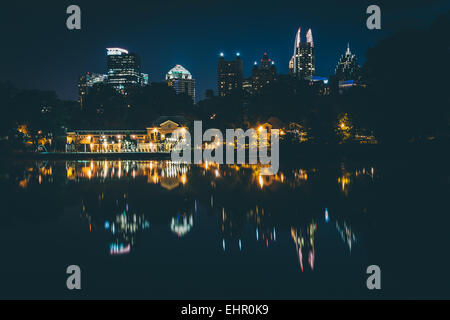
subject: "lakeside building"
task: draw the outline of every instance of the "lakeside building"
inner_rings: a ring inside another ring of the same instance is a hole
[[[101,130],[73,130],[67,133],[66,142],[66,152],[97,153],[131,153],[135,152],[156,153],[158,152],[165,153],[171,152],[173,148],[184,136],[187,131],[186,122],[183,117],[161,117],[149,127],[145,129]]]

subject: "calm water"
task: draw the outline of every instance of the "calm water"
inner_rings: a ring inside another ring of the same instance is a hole
[[[192,166],[176,164],[166,161],[34,161],[3,164],[0,174],[2,208],[0,218],[1,261],[0,266],[0,297],[35,298],[265,298],[273,299],[330,298],[449,297],[446,270],[448,263],[448,175],[439,168],[421,167],[407,163],[395,166],[389,164],[338,162],[327,165],[284,167],[276,177],[261,177],[257,167],[218,166],[214,165]],[[373,264],[381,265],[383,290],[379,293],[369,292],[366,287],[366,268]],[[80,265],[82,272],[82,292],[75,293],[67,291],[65,269],[70,265]]]

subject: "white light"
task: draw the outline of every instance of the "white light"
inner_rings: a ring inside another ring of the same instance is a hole
[[[120,48],[107,48],[107,55],[117,55],[128,54],[129,52],[127,50]]]

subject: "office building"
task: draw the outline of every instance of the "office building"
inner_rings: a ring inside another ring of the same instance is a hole
[[[229,61],[225,60],[224,54],[222,52],[218,63],[218,92],[220,97],[228,96],[234,92],[242,90],[243,80],[243,64],[239,52],[236,56],[235,60]]]
[[[291,75],[299,79],[304,80],[310,80],[315,74],[315,47],[311,28],[308,31],[306,37],[306,42],[302,42],[301,37],[301,28],[299,28],[296,37],[294,50],[294,54],[290,62],[289,70]]]
[[[169,86],[174,88],[175,92],[178,94],[186,94],[190,97],[195,104],[196,95],[195,86],[195,79],[193,79],[192,74],[186,69],[182,65],[177,65],[169,71],[166,76],[166,80]]]
[[[252,88],[254,94],[258,92],[266,85],[276,80],[277,76],[277,69],[274,62],[269,58],[267,53],[265,53],[259,64],[256,61],[254,67],[252,71]]]
[[[107,83],[113,87],[122,94],[127,95],[127,89],[131,87],[142,86],[148,84],[148,75],[141,73],[141,60],[140,56],[134,53],[129,53],[127,50],[119,48],[107,48],[107,60],[108,78]]]

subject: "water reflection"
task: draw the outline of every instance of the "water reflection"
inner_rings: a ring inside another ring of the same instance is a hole
[[[1,176],[2,181],[8,182],[14,192],[22,192],[19,196],[27,197],[26,192],[45,193],[48,186],[56,186],[54,197],[61,197],[63,206],[80,206],[82,220],[89,232],[103,234],[105,252],[111,256],[130,255],[146,242],[155,227],[162,232],[160,246],[174,237],[193,246],[191,250],[195,250],[196,241],[190,236],[195,234],[204,241],[217,243],[216,249],[233,259],[233,253],[260,254],[261,248],[282,252],[287,262],[295,255],[300,272],[315,271],[323,259],[322,248],[327,246],[329,241],[343,243],[350,254],[360,243],[353,229],[361,233],[361,217],[370,199],[358,192],[371,185],[380,177],[375,167],[352,167],[341,164],[334,169],[326,168],[283,168],[276,176],[262,176],[260,167],[252,165],[228,166],[207,163],[197,166],[167,161],[78,161],[25,163],[18,165],[6,175]],[[219,226],[214,232],[198,227],[206,225]]]

